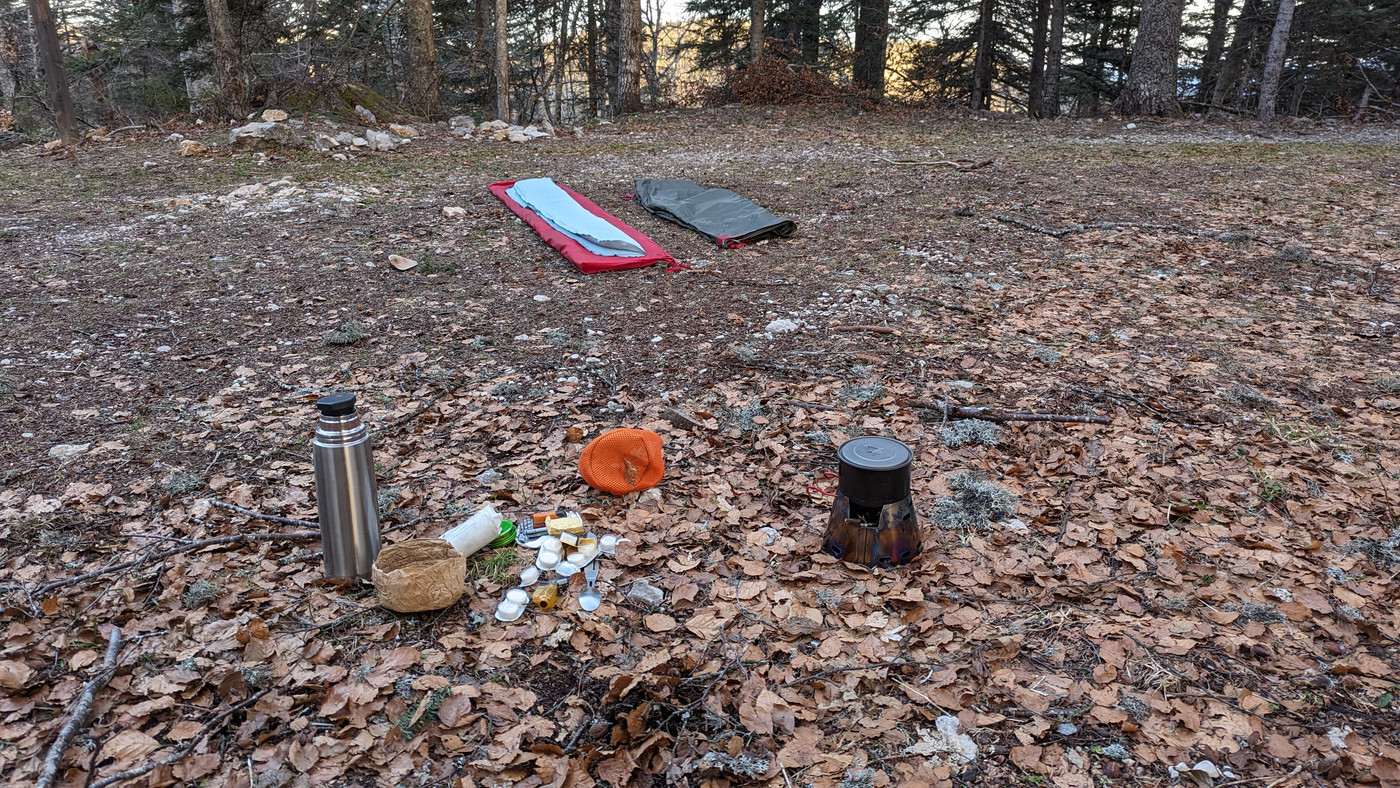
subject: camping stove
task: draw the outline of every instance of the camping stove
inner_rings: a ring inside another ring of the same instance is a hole
[[[838,489],[824,539],[823,551],[838,559],[873,567],[890,567],[908,564],[920,551],[920,537],[911,496],[910,485],[913,451],[905,444],[895,439],[876,436],[866,436],[847,441],[838,449],[839,471]]]

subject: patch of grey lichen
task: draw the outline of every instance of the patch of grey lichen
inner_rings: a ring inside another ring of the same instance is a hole
[[[964,472],[952,477],[948,482],[953,495],[936,500],[932,520],[938,528],[953,530],[973,530],[989,528],[992,523],[1008,518],[1014,513],[1015,497],[1007,490],[970,472]]]
[[[754,432],[760,425],[754,420],[766,413],[761,401],[757,400],[740,408],[728,410],[729,423],[744,432]]]
[[[181,605],[188,610],[193,610],[204,606],[218,599],[220,592],[219,586],[211,581],[201,579],[187,586],[181,596]]]
[[[996,446],[999,441],[998,428],[995,423],[977,419],[965,419],[951,422],[941,430],[940,435],[942,441],[947,447],[954,448],[969,445]]]
[[[1277,403],[1273,400],[1254,389],[1242,384],[1234,384],[1227,388],[1222,395],[1224,399],[1232,404],[1247,407],[1260,408],[1264,409],[1277,407]]]
[[[323,338],[323,344],[335,346],[355,344],[365,338],[368,333],[367,326],[360,322],[352,320],[344,323],[337,329],[332,330],[326,333]]]

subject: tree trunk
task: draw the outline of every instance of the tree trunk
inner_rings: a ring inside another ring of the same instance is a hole
[[[508,5],[507,0],[495,0],[495,52],[494,63],[496,94],[496,117],[507,123],[512,123],[510,107],[510,79]]]
[[[1050,10],[1050,0],[1039,0],[1034,23],[1034,27],[1027,107],[1028,115],[1032,117],[1041,117],[1043,108],[1045,55],[1047,43],[1047,32]]]
[[[994,19],[996,8],[996,0],[980,0],[980,6],[978,26],[977,46],[974,63],[971,105],[975,110],[990,109],[992,75],[993,71]]]
[[[1123,116],[1146,115],[1177,115],[1179,111],[1176,100],[1177,58],[1179,49],[1180,31],[1184,0],[1146,0],[1141,11],[1136,39],[1134,43],[1127,84],[1114,103],[1114,110]]]
[[[799,43],[803,63],[815,66],[818,62],[820,51],[820,21],[822,0],[802,0],[798,10],[800,15],[798,19],[800,39]]]
[[[1245,0],[1240,16],[1236,20],[1230,48],[1225,54],[1225,58],[1220,75],[1216,82],[1210,103],[1214,106],[1224,106],[1234,90],[1243,70],[1245,61],[1248,59],[1257,24],[1258,0]]]
[[[1295,0],[1280,0],[1260,87],[1258,117],[1261,122],[1268,123],[1274,121],[1279,85],[1295,8]]]
[[[562,106],[563,96],[563,86],[565,75],[567,54],[570,44],[570,5],[569,0],[563,0],[561,7],[561,12],[559,36],[555,47],[556,61],[555,69],[556,73],[555,85],[554,110],[555,120],[560,126],[564,123]]]
[[[1230,13],[1234,6],[1234,0],[1214,0],[1214,4],[1210,29],[1207,38],[1207,45],[1197,86],[1196,99],[1201,102],[1208,102],[1214,92],[1221,68],[1221,58],[1223,54]]]
[[[585,66],[587,73],[589,119],[596,119],[599,115],[601,93],[601,80],[599,74],[599,48],[598,29],[596,11],[596,0],[585,0],[586,4],[587,25]]]
[[[1057,118],[1060,113],[1060,91],[1059,87],[1063,53],[1063,35],[1065,14],[1064,7],[1064,0],[1052,0],[1049,35],[1047,45],[1047,54],[1044,78],[1044,94],[1040,117],[1049,118]]]
[[[38,52],[51,98],[59,138],[67,145],[77,144],[81,139],[78,131],[74,107],[63,63],[63,55],[57,34],[55,22],[48,0],[29,0],[29,7],[35,28]]]
[[[762,59],[765,40],[765,0],[751,0],[749,38],[749,63],[756,63]]]
[[[214,51],[215,68],[225,113],[241,119],[247,110],[241,51],[233,31],[232,21],[226,0],[204,0]]]
[[[438,114],[440,106],[440,83],[434,34],[434,21],[432,0],[407,0],[405,10],[409,60],[408,90],[409,104],[418,113],[429,118]]]
[[[640,79],[642,39],[641,0],[621,0],[618,30],[617,85],[614,101],[614,114],[623,114],[641,111]]]
[[[853,80],[857,88],[865,92],[870,99],[878,102],[883,98],[889,31],[889,0],[858,0],[855,39],[855,49],[853,67]]]

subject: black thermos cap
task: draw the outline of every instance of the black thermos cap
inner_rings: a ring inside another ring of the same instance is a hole
[[[355,413],[356,396],[352,393],[342,392],[324,396],[317,400],[316,406],[324,416],[333,417],[346,416]]]

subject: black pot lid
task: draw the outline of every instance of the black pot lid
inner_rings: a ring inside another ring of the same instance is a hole
[[[914,455],[912,449],[902,442],[891,438],[879,436],[866,436],[847,441],[838,449],[838,458],[842,463],[864,471],[893,471],[911,465]]]

